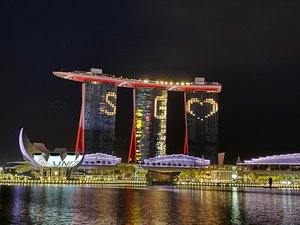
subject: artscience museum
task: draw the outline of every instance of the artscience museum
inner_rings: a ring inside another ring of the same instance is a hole
[[[64,168],[70,168],[78,166],[81,161],[83,157],[82,155],[76,155],[73,153],[67,153],[66,157],[62,160],[61,154],[59,153],[49,153],[49,155],[45,155],[42,153],[34,153],[33,156],[34,161],[40,166],[43,167],[51,168],[55,167]]]
[[[47,149],[43,143],[31,143],[29,139],[22,128],[19,135],[19,144],[21,152],[23,156],[24,162],[14,162],[18,163],[30,165],[29,169],[34,170],[40,172],[44,176],[67,176],[71,175],[72,171],[76,170],[74,171],[105,169],[115,166],[119,163],[121,163],[121,158],[114,156],[100,153],[92,154],[87,154],[83,155],[82,153],[69,152],[64,148],[56,148],[52,150]]]
[[[21,151],[23,155],[23,159],[28,162],[31,163],[32,167],[41,168],[73,168],[78,166],[82,163],[83,155],[78,153],[73,153],[68,152],[63,148],[58,148],[50,151],[46,148],[44,144],[40,143],[36,143],[32,144],[27,137],[24,132],[23,128],[22,128],[19,135],[19,143]]]

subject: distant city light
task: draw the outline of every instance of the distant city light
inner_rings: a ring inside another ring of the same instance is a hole
[[[238,177],[238,175],[234,173],[232,175],[232,179],[237,179]]]

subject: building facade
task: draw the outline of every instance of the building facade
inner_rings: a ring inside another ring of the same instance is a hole
[[[153,119],[151,137],[151,147],[152,151],[150,153],[149,157],[165,156],[167,153],[166,147],[167,129],[167,108],[168,94],[167,90],[161,89],[154,89],[153,92],[153,114]]]
[[[166,134],[167,112],[167,90],[162,89],[144,88],[136,88],[135,93],[135,117],[136,147],[136,160],[138,161],[146,159],[152,157],[166,155]]]
[[[136,160],[141,160],[149,157],[150,153],[150,139],[152,123],[152,93],[153,89],[149,88],[137,88],[135,94],[136,92],[135,109],[135,116],[136,122],[135,120],[136,140]]]
[[[113,154],[114,149],[115,135],[116,104],[117,98],[117,88],[114,84],[98,83],[86,82],[84,85],[84,139],[84,145],[85,153],[94,153],[99,152],[107,154]]]
[[[185,93],[186,115],[186,127],[187,137],[188,141],[187,154],[194,156],[210,159],[212,164],[217,164],[218,144],[218,93],[210,92],[201,92],[189,92]]]

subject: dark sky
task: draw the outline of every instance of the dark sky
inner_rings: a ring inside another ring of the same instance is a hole
[[[92,67],[101,67],[108,73],[137,77],[147,75],[149,79],[162,79],[191,81],[196,76],[205,76],[207,81],[219,81],[223,87],[220,97],[220,150],[226,152],[225,161],[234,162],[239,154],[242,159],[271,154],[300,152],[299,120],[300,24],[300,1],[283,0],[279,1],[220,1],[183,1],[179,0],[153,1],[57,1],[0,1],[0,72],[1,76],[0,165],[9,160],[14,160],[20,156],[18,145],[18,134],[21,127],[25,128],[31,140],[35,142],[44,142],[50,148],[65,146],[72,150],[74,145],[79,116],[81,91],[80,84],[54,77],[50,72],[56,70],[87,70]]]

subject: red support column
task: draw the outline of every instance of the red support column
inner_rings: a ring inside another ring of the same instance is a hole
[[[134,87],[133,92],[133,116],[132,127],[130,143],[128,158],[128,164],[131,161],[136,162],[136,118],[135,113],[136,109],[136,105],[135,101],[136,97],[136,91]]]
[[[82,84],[82,101],[80,117],[78,129],[77,136],[76,140],[75,153],[79,153],[84,154],[84,136],[85,138],[84,131],[84,117],[85,99],[85,84]]]
[[[186,101],[186,92],[184,92],[184,105],[185,121],[185,135],[184,142],[183,153],[184,155],[188,155],[188,136],[187,121],[187,116]]]

